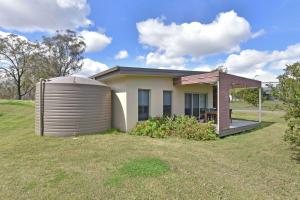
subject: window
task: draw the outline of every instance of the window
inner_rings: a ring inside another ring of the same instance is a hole
[[[186,93],[185,96],[185,115],[194,116],[197,118],[199,118],[203,117],[204,112],[202,112],[206,110],[204,109],[207,108],[207,95],[205,94],[199,94],[195,93],[195,94],[190,93]]]
[[[169,116],[169,118],[172,114],[172,92],[170,91],[163,91],[163,115],[165,116]]]
[[[149,117],[149,108],[150,96],[150,92],[149,90],[145,90],[139,89],[138,92],[138,119],[139,121],[143,120],[147,120]]]
[[[192,109],[191,111],[192,107],[192,94],[188,93],[186,93],[185,96],[185,115],[191,115],[192,113]]]
[[[199,111],[200,113],[199,107],[200,109],[199,104],[199,94],[193,94],[193,99],[192,103],[193,107],[193,111],[192,115],[196,117],[197,119],[199,116]]]

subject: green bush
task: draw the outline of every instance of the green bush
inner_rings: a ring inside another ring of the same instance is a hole
[[[217,137],[214,127],[212,123],[199,123],[195,117],[183,116],[178,116],[174,117],[169,117],[153,118],[142,122],[138,122],[136,126],[129,134],[136,135],[148,136],[156,138],[164,138],[169,136],[173,136],[183,138],[195,140],[215,140]]]
[[[285,70],[283,74],[278,77],[279,83],[273,91],[275,96],[276,97],[283,102],[283,105],[285,112],[286,110],[285,119],[287,122],[287,128],[285,132],[284,139],[289,142],[293,145],[300,147],[300,62],[297,62],[291,65],[287,65]]]

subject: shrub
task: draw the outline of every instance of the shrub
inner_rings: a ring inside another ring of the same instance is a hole
[[[174,117],[169,117],[153,118],[142,122],[138,122],[136,126],[129,134],[148,136],[156,138],[162,138],[172,136],[189,139],[198,140],[215,140],[217,137],[214,126],[211,122],[207,123],[199,123],[195,117],[183,116],[178,116]]]
[[[297,62],[291,65],[287,65],[285,70],[283,74],[278,77],[279,83],[275,89],[274,88],[274,93],[277,98],[283,102],[283,106],[286,112],[285,117],[286,122],[287,120],[287,128],[285,132],[284,139],[289,142],[293,145],[300,147],[300,62]]]
[[[164,117],[160,118],[152,118],[148,120],[142,122],[138,122],[136,126],[131,132],[131,134],[136,135],[140,135],[153,137],[158,138],[163,138],[167,136],[170,131],[168,127],[166,121],[167,123],[168,118]]]

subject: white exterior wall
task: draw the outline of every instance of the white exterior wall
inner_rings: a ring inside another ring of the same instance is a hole
[[[112,93],[112,127],[123,131],[127,131],[127,104],[126,85],[126,80],[125,78],[121,78],[112,81],[108,81],[104,82],[106,83],[111,87]]]
[[[179,115],[184,115],[184,93],[200,93],[207,94],[207,99],[208,107],[212,109],[213,99],[213,87],[209,85],[202,85],[196,84],[194,85],[176,86],[173,85],[173,79],[165,77],[133,76],[128,76],[116,80],[106,81],[105,83],[111,87],[113,92],[112,98],[113,96],[113,127],[117,128],[123,131],[130,131],[136,124],[138,120],[138,89],[146,89],[150,90],[150,117],[163,116],[163,91],[166,90],[172,91],[172,114]]]

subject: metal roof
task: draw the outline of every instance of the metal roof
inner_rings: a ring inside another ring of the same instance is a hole
[[[193,75],[197,74],[206,73],[206,72],[199,71],[181,70],[160,69],[151,68],[131,67],[125,67],[117,66],[107,70],[94,75],[89,78],[98,79],[106,78],[108,77],[121,74],[132,75],[148,75],[161,76],[174,77],[172,78],[179,77],[189,75]]]

